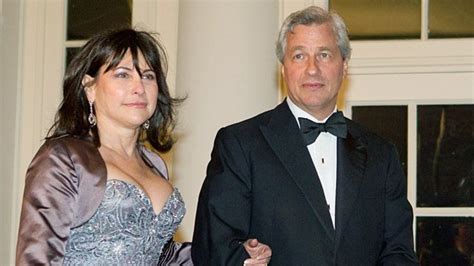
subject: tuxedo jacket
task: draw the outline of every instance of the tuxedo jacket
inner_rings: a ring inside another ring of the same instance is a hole
[[[335,229],[332,223],[328,207],[319,178],[296,121],[285,100],[274,109],[242,122],[223,128],[217,133],[206,176],[199,197],[193,240],[192,258],[195,265],[241,265],[248,256],[241,243],[249,238],[255,238],[271,247],[272,251],[271,265],[417,265],[413,247],[412,220],[412,210],[406,196],[406,181],[394,146],[347,119],[348,135],[346,139],[337,138],[337,180]]]
[[[62,265],[66,245],[71,229],[87,222],[94,214],[98,208],[104,196],[107,179],[106,165],[96,146],[89,140],[78,137],[68,136],[63,136],[47,140],[41,147],[33,159],[27,171],[16,253],[16,265]],[[190,265],[190,245],[177,243],[171,240],[163,249],[160,264],[164,261],[165,265]],[[168,179],[167,169],[164,161],[155,153],[147,149],[142,145],[138,145],[139,150],[145,163],[164,178]]]

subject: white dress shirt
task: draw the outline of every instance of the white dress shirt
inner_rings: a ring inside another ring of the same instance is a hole
[[[337,169],[337,137],[327,132],[321,132],[314,143],[307,146],[309,152],[319,177],[324,193],[325,198],[327,203],[334,228],[335,228],[336,185],[337,179],[336,171]],[[326,117],[323,121],[320,121],[297,106],[287,96],[287,102],[291,111],[300,127],[298,119],[300,117],[305,118],[318,123],[324,123],[330,116]],[[337,108],[333,111],[336,112]]]

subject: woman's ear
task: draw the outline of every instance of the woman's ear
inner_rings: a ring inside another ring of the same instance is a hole
[[[95,100],[95,92],[96,88],[95,83],[95,79],[89,75],[87,74],[83,77],[82,82],[82,84],[86,93],[86,95],[88,99],[89,102],[94,102]]]

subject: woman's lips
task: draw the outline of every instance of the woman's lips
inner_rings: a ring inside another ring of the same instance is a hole
[[[146,103],[140,102],[136,102],[134,103],[130,103],[124,104],[129,107],[140,108],[144,108],[148,105]]]

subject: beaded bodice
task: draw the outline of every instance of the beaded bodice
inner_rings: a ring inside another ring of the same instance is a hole
[[[184,203],[178,190],[174,189],[160,212],[156,215],[150,200],[144,192],[133,184],[118,180],[108,180],[104,197],[98,209],[92,218],[84,224],[72,230],[66,247],[64,265],[157,265],[163,247],[172,237],[183,218],[185,213]]]

